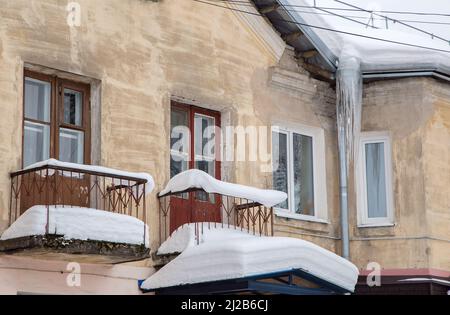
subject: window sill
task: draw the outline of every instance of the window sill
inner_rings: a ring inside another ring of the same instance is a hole
[[[397,225],[394,223],[373,223],[371,224],[358,224],[357,228],[383,228],[394,227]]]
[[[326,220],[321,219],[314,217],[297,214],[291,213],[281,210],[279,210],[275,209],[275,215],[282,218],[310,222],[315,223],[326,224],[330,224],[330,222]]]

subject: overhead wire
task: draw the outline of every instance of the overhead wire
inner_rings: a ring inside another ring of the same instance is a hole
[[[336,2],[350,7],[356,9],[360,10],[364,12],[373,14],[374,15],[391,21],[395,23],[398,23],[406,27],[425,34],[431,36],[431,38],[436,38],[441,40],[449,44],[450,46],[450,39],[447,39],[417,27],[401,21],[392,18],[385,15],[382,15],[378,13],[368,10],[362,8],[349,3],[341,0],[333,0]]]
[[[370,16],[351,15],[347,14],[343,15],[332,12],[326,12],[324,11],[342,10],[342,8],[334,8],[318,6],[297,6],[303,9],[291,9],[292,5],[284,5],[286,12],[292,12],[312,15],[331,16],[339,16],[344,18],[361,19],[366,20],[370,18]],[[403,19],[403,18],[398,19],[390,17],[393,20],[401,22],[410,23],[422,24],[437,25],[450,25],[450,20],[447,22],[438,21],[420,20]],[[247,1],[239,0],[208,0],[212,2],[227,3],[238,4],[242,6],[254,7],[255,6]],[[356,12],[363,12],[367,13],[372,12],[385,12],[383,11],[367,11],[369,12],[354,9],[349,11]],[[385,18],[376,17],[371,19],[378,21],[384,21],[387,19]],[[307,11],[305,9],[319,10],[323,12]],[[398,14],[397,12],[392,14]],[[413,14],[412,12],[409,14]],[[447,16],[450,17],[450,15]]]
[[[405,11],[385,10],[373,10],[370,12],[379,13],[391,14],[406,15],[411,15],[432,16],[437,16],[450,17],[450,13],[426,12]],[[287,7],[302,8],[307,8],[311,9],[316,8],[320,8],[328,10],[343,11],[357,12],[361,12],[361,9],[352,8],[328,7],[316,6],[304,5],[288,4],[283,5]],[[248,4],[248,1],[242,0],[212,0],[218,2],[227,2],[239,4]]]
[[[399,41],[382,38],[360,34],[350,32],[332,28],[304,23],[283,19],[277,18],[273,19],[285,23],[308,27],[315,29],[337,33],[345,35],[353,36],[363,38],[400,45],[405,46],[424,49],[427,50],[439,52],[450,53],[450,50],[436,48],[424,46],[423,45],[407,43]],[[252,12],[236,8],[221,5],[217,3],[219,1],[205,0],[192,0],[192,1],[228,10],[261,17],[265,16],[256,12]]]

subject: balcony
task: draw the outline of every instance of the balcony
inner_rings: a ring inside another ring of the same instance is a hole
[[[199,170],[190,170],[179,174],[171,179],[165,189],[158,194],[160,213],[160,244],[164,243],[175,231],[187,226],[189,230],[194,230],[196,243],[200,241],[201,235],[205,229],[224,228],[244,231],[254,235],[265,236],[273,236],[273,218],[274,214],[273,206],[287,199],[285,193],[271,190],[264,190],[220,181]]]
[[[146,194],[153,189],[154,184],[150,175],[143,173],[130,173],[102,167],[65,163],[54,160],[50,160],[33,165],[26,169],[10,174],[11,184],[9,219],[9,228],[2,234],[0,242],[0,251],[8,254],[65,257],[72,259],[82,258],[86,262],[114,263],[139,260],[149,256],[149,233],[146,223]]]
[[[315,295],[346,294],[354,291],[359,272],[356,266],[339,256],[312,243],[300,239],[274,236],[273,219],[273,207],[287,200],[287,194],[279,191],[267,190],[220,181],[199,170],[188,170],[173,177],[164,190],[159,193],[161,244],[156,253],[154,266],[158,271],[145,280],[139,282],[142,292],[151,292],[158,295],[171,294],[292,294]]]
[[[214,193],[208,193],[202,189],[196,188],[172,195],[168,195],[159,197],[160,213],[160,244],[167,240],[173,232],[186,224],[191,224],[194,228],[196,241],[199,242],[199,236],[204,229],[219,228],[231,228],[248,232],[254,235],[265,236],[273,236],[273,208],[265,206],[257,202],[250,201],[242,198]],[[218,200],[212,205],[217,206],[219,212],[219,216],[215,216],[211,214],[209,201],[191,202],[195,195],[199,193],[208,200]],[[186,213],[186,221],[180,223],[177,217],[173,213],[175,208],[184,203],[188,204],[183,208]],[[183,195],[194,195],[191,197],[185,197],[183,200]]]

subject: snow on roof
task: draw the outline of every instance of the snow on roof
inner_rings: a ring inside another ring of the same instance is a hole
[[[208,241],[195,245],[190,245],[177,257],[143,282],[141,288],[145,290],[152,290],[183,285],[241,278],[297,269],[301,269],[315,276],[353,292],[358,278],[359,272],[355,265],[341,257],[312,243],[300,239],[280,237],[261,237],[248,234],[238,237],[233,233],[237,232],[227,229],[218,229],[219,233]]]
[[[146,195],[147,194],[154,190],[155,184],[153,178],[150,174],[141,172],[138,173],[134,172],[129,172],[101,166],[89,165],[79,164],[59,161],[55,159],[49,159],[44,161],[38,162],[29,166],[25,168],[25,170],[37,168],[45,166],[51,166],[69,168],[76,169],[82,171],[86,171],[103,173],[126,177],[131,177],[146,180],[145,191]]]
[[[138,245],[142,244],[144,240],[144,223],[140,220],[131,216],[87,208],[50,206],[49,223],[49,234],[62,235],[66,239],[106,241],[107,242]],[[35,206],[29,209],[12,224],[1,236],[0,240],[6,240],[29,236],[46,235],[47,211],[47,206]],[[149,247],[148,228],[145,224],[146,234],[145,246]]]
[[[283,192],[272,190],[265,190],[237,184],[224,182],[214,178],[205,172],[196,169],[193,169],[180,173],[172,178],[168,183],[166,187],[159,195],[162,196],[179,192],[182,192],[192,188],[202,189],[208,193],[217,193],[222,195],[246,199],[250,201],[258,202],[264,206],[271,207],[281,203],[287,199],[287,194]]]
[[[428,47],[438,50],[450,51],[450,42],[445,42],[404,26],[399,23],[388,22],[390,27],[386,30],[386,21],[375,17],[376,29],[362,25],[344,18],[313,8],[305,8],[287,7],[294,19],[298,21],[302,20],[309,25],[328,28],[344,32],[362,35],[357,36],[324,30],[312,27],[311,29],[338,59],[347,48],[356,51],[361,60],[363,71],[402,70],[440,70],[450,74],[450,53],[430,50],[383,41],[384,40]],[[403,1],[398,9],[404,11],[431,11],[440,12],[448,8],[448,2],[435,0],[435,7],[428,2],[414,0],[408,1],[407,10]],[[330,12],[346,16],[363,23],[370,23],[370,13],[357,11],[346,11],[326,10]],[[442,25],[430,29],[430,25],[409,23],[416,27],[441,36],[450,40],[449,28]],[[367,1],[345,1],[363,8],[376,9],[385,4],[392,8],[393,2],[380,0],[370,2],[371,7],[367,6]],[[316,0],[316,5],[320,7],[333,8],[350,8],[333,0]],[[314,0],[279,0],[286,5],[314,6]],[[405,19],[405,16],[390,14],[387,16],[397,19]],[[361,36],[377,38],[382,40],[369,39]],[[417,20],[421,17],[413,16]],[[426,19],[431,20],[428,15]]]
[[[254,237],[248,231],[239,227],[219,223],[207,222],[198,223],[199,236],[196,236],[196,224],[194,223],[185,224],[172,233],[172,234],[159,248],[157,254],[159,255],[178,254],[182,252],[188,247],[196,245],[197,243],[202,244],[202,243],[211,242],[223,239],[233,239],[247,237]]]

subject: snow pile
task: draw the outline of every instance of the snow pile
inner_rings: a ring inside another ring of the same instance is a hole
[[[268,207],[271,207],[281,203],[287,199],[287,194],[283,192],[272,190],[265,190],[247,186],[224,182],[216,179],[201,170],[192,169],[187,171],[180,173],[172,178],[168,183],[166,187],[159,195],[162,196],[173,193],[182,192],[192,188],[197,188],[202,189],[208,193],[215,193],[227,196],[241,198],[256,202]]]
[[[192,223],[186,224],[178,228],[159,248],[157,254],[160,255],[174,254],[183,252],[186,248],[208,242],[218,242],[218,241],[249,237],[254,237],[253,234],[249,234],[247,231],[235,226],[218,223],[206,222],[201,223]],[[196,233],[196,227],[198,232],[197,234]],[[196,234],[197,236],[198,233],[198,241]]]
[[[59,167],[70,168],[78,170],[82,172],[85,171],[96,172],[110,174],[117,176],[132,177],[141,179],[147,181],[145,188],[145,194],[149,193],[154,190],[155,185],[154,181],[151,175],[147,173],[142,173],[130,172],[109,168],[100,166],[79,164],[66,162],[62,162],[55,159],[51,159],[39,162],[38,162],[29,166],[25,168],[26,170],[46,166],[54,166]],[[77,176],[77,174],[68,174],[71,172],[63,172],[63,176]],[[116,178],[115,183],[117,185],[121,184],[119,179],[118,181]],[[49,175],[53,175],[52,170],[49,170]],[[122,181],[122,184],[126,182],[128,181]]]
[[[69,240],[73,239],[80,240],[90,240],[137,245],[142,245],[144,238],[144,223],[140,220],[131,216],[87,208],[50,206],[49,219],[49,234],[54,235],[60,235]],[[29,236],[42,235],[46,235],[47,211],[47,206],[35,206],[29,209],[10,226],[2,235],[0,240],[6,240]],[[149,247],[148,228],[145,224],[146,234],[145,246]]]
[[[255,237],[248,234],[242,237],[227,237],[236,231],[222,230],[218,239],[201,243],[197,246],[188,246],[180,255],[143,282],[141,288],[145,290],[152,290],[183,285],[231,279],[235,279],[277,272],[288,271],[295,269],[300,269],[329,282],[353,292],[359,273],[357,267],[350,262],[331,252],[309,242],[298,239],[279,237]]]

